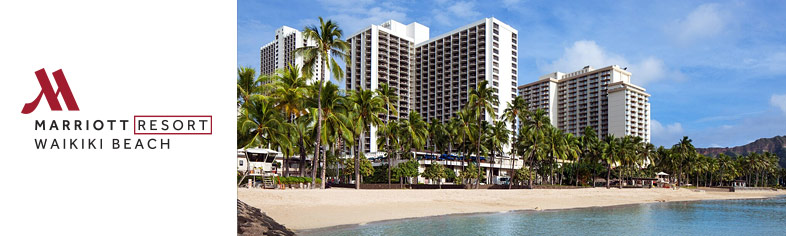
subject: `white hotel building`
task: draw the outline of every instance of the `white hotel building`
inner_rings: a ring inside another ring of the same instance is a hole
[[[379,83],[386,83],[397,90],[400,100],[398,105],[399,117],[392,116],[388,119],[405,118],[410,110],[415,110],[422,114],[427,121],[433,118],[446,122],[468,102],[470,92],[482,80],[488,81],[489,87],[495,89],[500,104],[494,108],[497,116],[501,115],[507,104],[516,97],[517,74],[517,30],[495,18],[486,18],[430,39],[429,28],[415,22],[407,25],[392,20],[379,25],[372,25],[348,37],[347,42],[351,44],[350,62],[347,67],[346,82],[347,89],[376,89]],[[374,135],[365,135],[365,152],[376,153],[377,149]],[[492,117],[486,115],[486,120],[491,121]],[[375,133],[376,128],[372,127],[371,134]]]
[[[384,122],[390,119],[395,120],[400,118],[406,119],[410,110],[416,109],[414,83],[416,79],[415,74],[415,45],[429,38],[429,28],[415,22],[407,25],[391,20],[378,25],[371,25],[348,37],[346,41],[350,44],[349,58],[350,60],[346,67],[346,90],[376,90],[381,82],[395,89],[399,100],[396,105],[398,116],[391,112],[390,117],[380,116]],[[377,149],[376,140],[376,127],[372,126],[369,133],[363,134],[364,144],[364,152],[372,154],[368,156],[376,156]]]
[[[496,116],[500,116],[516,95],[518,54],[517,37],[518,31],[510,26],[494,18],[486,18],[433,38],[416,46],[416,52],[417,58],[415,62],[417,79],[415,83],[417,94],[417,110],[428,120],[435,118],[445,122],[455,115],[468,101],[470,91],[474,89],[480,81],[488,81],[488,86],[494,89],[499,102],[495,109]],[[485,113],[486,120],[490,121],[494,118]]]
[[[298,48],[315,45],[315,42],[305,39],[300,31],[287,26],[282,26],[275,31],[275,40],[266,44],[260,48],[260,74],[269,75],[275,73],[276,70],[285,68],[289,64],[296,65],[302,68],[303,64],[303,58],[292,53]],[[320,68],[314,68],[314,79],[318,79],[320,74]],[[330,71],[324,71],[328,73],[326,78],[330,78]]]
[[[520,94],[529,104],[531,110],[540,108],[547,112],[552,125],[566,132],[576,135],[580,135],[585,127],[589,126],[594,128],[599,137],[604,137],[611,133],[616,137],[621,137],[627,135],[642,137],[646,142],[650,142],[651,138],[650,110],[649,95],[644,88],[631,84],[631,73],[626,70],[614,65],[597,69],[588,66],[578,71],[566,74],[561,72],[555,72],[540,77],[537,81],[517,87]]]

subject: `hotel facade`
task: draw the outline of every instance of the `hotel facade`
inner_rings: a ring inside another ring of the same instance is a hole
[[[530,110],[541,109],[547,113],[552,125],[568,133],[580,136],[585,127],[592,127],[600,138],[611,134],[618,138],[627,135],[642,137],[646,142],[651,142],[650,104],[649,100],[650,94],[646,93],[645,89],[631,83],[631,73],[616,65],[606,67],[597,69],[587,66],[580,70],[570,73],[555,72],[541,76],[538,80],[518,87],[519,95],[528,102]]]
[[[274,74],[277,69],[283,69],[289,64],[301,67],[304,65],[302,56],[293,55],[296,49],[308,46],[315,46],[314,40],[308,40],[304,38],[302,32],[293,28],[286,26],[282,26],[275,31],[274,40],[266,44],[260,48],[260,75],[269,75]],[[318,79],[320,75],[320,68],[316,67],[314,70],[314,76],[309,82],[309,83]],[[330,78],[330,71],[324,71],[328,74],[326,78]],[[321,63],[321,59],[318,59],[317,63]]]
[[[385,83],[396,89],[400,100],[397,108],[400,116],[381,117],[385,119],[406,118],[410,110],[418,111],[427,121],[435,118],[445,123],[468,102],[470,92],[483,80],[488,81],[488,86],[494,90],[499,102],[494,108],[499,117],[516,95],[518,46],[517,41],[517,30],[495,18],[486,18],[429,39],[429,28],[415,22],[407,25],[391,20],[379,25],[372,25],[348,37],[347,42],[351,45],[350,62],[346,68],[346,90],[369,89],[376,90],[379,83]],[[366,142],[364,150],[373,157],[377,151],[375,135],[366,134],[363,138]],[[490,121],[494,120],[489,114],[485,114],[485,120]],[[376,128],[372,126],[370,134],[375,133]],[[510,147],[505,147],[506,153]]]
[[[371,25],[347,37],[347,42],[350,46],[349,55],[349,61],[347,65],[345,74],[346,90],[371,90],[376,91],[383,82],[395,90],[398,100],[395,105],[398,115],[391,112],[389,116],[383,114],[379,117],[384,121],[401,119],[406,119],[410,111],[416,109],[413,84],[416,79],[415,74],[415,45],[427,39],[429,35],[429,28],[415,22],[407,25],[391,20],[378,25]],[[363,151],[371,156],[376,156],[378,151],[376,143],[376,135],[377,127],[371,126],[370,132],[363,134],[361,138],[365,140]]]
[[[399,100],[396,108],[399,114],[379,115],[384,120],[406,119],[411,110],[418,111],[428,122],[433,118],[446,123],[468,102],[470,93],[482,80],[486,80],[500,103],[494,107],[496,116],[500,116],[517,94],[517,62],[518,55],[517,30],[495,18],[485,18],[433,38],[429,38],[429,28],[418,23],[414,22],[407,25],[391,20],[378,25],[371,25],[347,37],[347,41],[350,45],[349,61],[346,67],[346,90],[376,90],[382,82],[396,89]],[[492,172],[495,176],[509,175],[511,168],[517,169],[523,166],[523,160],[513,160],[505,156],[510,149],[505,147],[505,153],[500,153],[493,164],[488,161],[480,164],[489,179]],[[438,162],[457,172],[466,164],[451,157],[442,159],[429,153],[417,152],[413,155],[419,159],[421,172],[434,162]],[[385,164],[379,157],[384,155],[376,146],[376,127],[371,126],[369,133],[363,134],[364,144],[363,150],[376,167]],[[485,120],[491,121],[495,118],[486,113]]]

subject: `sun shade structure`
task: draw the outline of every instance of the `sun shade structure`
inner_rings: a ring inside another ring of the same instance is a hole
[[[667,176],[669,175],[669,174],[662,172],[660,172],[655,175],[660,176],[665,176],[663,175]]]

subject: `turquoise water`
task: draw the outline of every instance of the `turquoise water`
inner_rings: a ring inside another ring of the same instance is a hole
[[[764,235],[768,236],[786,235],[786,197],[749,200],[714,200],[691,202],[670,202],[609,207],[537,212],[529,211],[521,212],[463,215],[445,216],[380,222],[357,226],[330,228],[298,233],[302,235]]]

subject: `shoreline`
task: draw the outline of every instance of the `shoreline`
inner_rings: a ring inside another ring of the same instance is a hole
[[[696,192],[686,189],[675,190],[665,189],[618,189],[590,188],[588,189],[573,189],[499,190],[363,190],[341,189],[315,190],[283,190],[238,189],[238,199],[258,208],[280,223],[297,232],[309,232],[317,230],[337,229],[393,221],[421,218],[485,214],[573,210],[603,207],[621,207],[646,203],[675,202],[687,202],[709,200],[735,200],[771,198],[786,194],[784,191],[727,192],[708,190],[704,192]]]
[[[438,217],[451,217],[472,216],[476,216],[498,214],[536,213],[537,212],[551,212],[568,211],[589,209],[598,208],[613,208],[630,207],[645,204],[664,204],[684,202],[720,201],[739,200],[751,200],[777,198],[778,197],[786,196],[786,193],[783,194],[764,197],[741,198],[735,199],[714,199],[692,200],[685,200],[666,202],[654,202],[634,203],[617,205],[578,207],[574,208],[554,209],[539,210],[529,209],[494,212],[457,213],[417,217],[413,217],[396,219],[388,219],[370,222],[351,224],[346,224],[316,228],[293,230],[297,233],[305,233],[316,232],[324,230],[328,231],[346,229],[373,224],[382,224],[392,222],[421,219],[426,219]]]
[[[418,217],[414,217],[395,219],[388,219],[370,222],[351,224],[345,224],[325,227],[294,230],[297,233],[308,233],[322,231],[329,231],[345,229],[349,229],[362,226],[374,224],[381,224],[401,221],[421,219],[426,219],[440,217],[450,217],[473,216],[500,214],[534,213],[539,212],[549,212],[568,211],[589,209],[598,208],[607,208],[630,207],[645,204],[664,204],[684,202],[722,201],[737,200],[751,200],[777,198],[786,196],[786,193],[776,195],[763,197],[740,198],[722,199],[710,199],[688,200],[682,200],[667,202],[654,202],[634,203],[617,205],[599,206],[592,206],[571,208],[538,210],[531,209],[494,212],[457,213]]]

